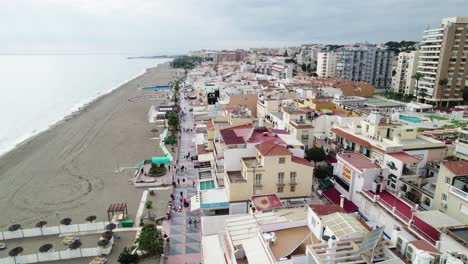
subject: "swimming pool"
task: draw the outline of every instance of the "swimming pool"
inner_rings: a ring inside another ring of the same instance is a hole
[[[400,115],[399,118],[401,120],[414,123],[419,123],[423,121],[420,118],[412,116]]]
[[[215,184],[213,180],[209,180],[211,181],[206,181],[200,182],[200,190],[204,190],[213,189],[215,188]]]

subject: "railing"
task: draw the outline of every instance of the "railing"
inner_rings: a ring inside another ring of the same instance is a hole
[[[460,189],[454,186],[452,186],[451,185],[450,192],[463,199],[466,201],[468,201],[468,193],[467,193]]]
[[[409,228],[414,230],[416,234],[420,235],[422,237],[430,243],[435,246],[437,242],[438,241],[434,239],[426,233],[413,224],[411,224]]]

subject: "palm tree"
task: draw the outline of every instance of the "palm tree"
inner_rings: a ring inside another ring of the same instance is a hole
[[[415,79],[416,79],[416,99],[417,97],[416,101],[419,102],[419,95],[418,91],[419,81],[423,76],[424,78],[424,74],[420,73],[421,72],[417,72],[411,77]]]
[[[425,89],[421,89],[418,94],[418,96],[423,98],[423,99],[427,96],[428,96],[427,90]]]

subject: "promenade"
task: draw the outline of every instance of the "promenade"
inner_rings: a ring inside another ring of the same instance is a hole
[[[191,212],[190,208],[185,208],[180,212],[173,212],[172,217],[165,226],[166,232],[169,235],[170,241],[167,247],[167,256],[165,263],[170,264],[196,264],[201,263],[201,226],[193,224],[189,225],[189,218],[200,220],[199,210]],[[190,197],[196,195],[198,180],[196,176],[196,172],[190,159],[184,159],[187,154],[195,155],[195,147],[192,142],[195,137],[195,132],[182,132],[178,145],[179,149],[178,154],[178,167],[183,166],[187,168],[187,172],[178,172],[175,176],[175,181],[179,180],[180,184],[172,191],[175,198],[174,202],[175,206],[180,204],[180,192],[183,192],[183,197],[190,201]],[[181,108],[187,115],[181,118],[180,128],[193,128],[193,118],[188,110],[190,106],[183,97],[179,95]],[[185,178],[185,184],[182,182]],[[192,185],[195,180],[195,186]]]

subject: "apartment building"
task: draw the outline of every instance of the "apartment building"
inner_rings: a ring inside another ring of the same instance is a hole
[[[336,66],[337,53],[333,52],[319,52],[317,55],[317,68],[316,72],[318,76],[318,77],[325,78],[335,78],[336,76]]]
[[[400,52],[398,56],[398,60],[396,70],[396,74],[392,78],[392,89],[397,93],[401,93],[407,95],[414,95],[416,81],[413,77],[417,71],[419,56],[419,51],[412,51],[410,52]]]
[[[358,81],[365,81],[370,83],[379,88],[390,88],[391,86],[393,53],[374,44],[366,44],[357,44],[350,46],[343,47],[337,50],[336,61],[336,77],[346,79]]]
[[[455,153],[454,153],[457,158],[464,160],[468,160],[468,128],[466,127],[460,127],[462,128],[458,128],[459,134],[458,138],[455,142]]]
[[[237,171],[231,171],[225,170],[225,186],[228,197],[231,203],[247,202],[251,196],[255,195],[275,193],[282,199],[294,199],[310,197],[313,177],[313,167],[311,163],[303,158],[295,156],[292,153],[286,146],[275,143],[275,140],[271,140],[255,145],[256,152],[254,157],[240,157],[241,169]]]
[[[468,224],[468,161],[449,161],[441,163],[434,200],[434,207],[439,210],[456,219],[464,224]]]
[[[466,62],[468,55],[468,17],[454,17],[442,19],[442,27],[425,30],[422,38],[420,54],[420,59],[417,71],[424,75],[419,81],[418,87],[418,91],[424,91],[425,95],[422,99],[428,103],[447,106],[457,104],[463,100],[463,91],[467,84],[468,69]]]

